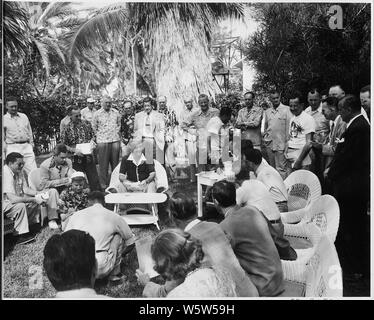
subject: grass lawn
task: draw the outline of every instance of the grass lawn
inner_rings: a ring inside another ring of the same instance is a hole
[[[25,245],[12,245],[12,238],[7,236],[4,241],[4,245],[3,282],[3,292],[4,298],[53,298],[56,292],[50,283],[43,269],[43,250],[47,241],[52,235],[61,231],[52,231],[45,225],[41,230],[37,230],[37,236],[35,242]],[[122,272],[126,277],[123,282],[115,285],[104,281],[99,281],[95,283],[95,288],[98,293],[106,295],[110,297],[125,298],[141,297],[143,288],[139,286],[135,275],[135,271],[138,267],[138,262],[135,249],[123,259],[121,267]],[[168,193],[170,195],[177,191],[185,192],[196,198],[196,184],[192,184],[187,180],[178,180],[178,182],[170,186]],[[136,237],[144,237],[150,235],[154,237],[158,232],[157,228],[153,225],[148,225],[144,226],[131,228]],[[160,224],[162,229],[166,219],[165,212],[160,208],[159,212]],[[153,281],[158,282],[162,281],[161,277],[153,278]],[[40,228],[36,224],[31,230]]]

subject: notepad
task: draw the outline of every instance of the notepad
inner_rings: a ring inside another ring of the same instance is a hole
[[[81,143],[83,144],[78,144],[76,145],[76,149],[78,150],[85,155],[90,155],[92,152],[92,148],[91,143]]]
[[[159,275],[153,268],[154,266],[154,262],[151,256],[151,250],[152,238],[149,236],[146,237],[135,241],[135,244],[138,258],[139,268],[143,273],[147,273],[151,279]]]

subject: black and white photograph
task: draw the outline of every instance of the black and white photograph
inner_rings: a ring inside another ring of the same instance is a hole
[[[171,317],[183,314],[205,314],[235,315],[234,302],[242,300],[343,300],[371,298],[371,109],[372,1],[352,2],[133,2],[117,0],[74,0],[70,2],[52,1],[2,1],[1,35],[2,57],[1,74],[2,140],[2,298],[36,300],[139,300],[135,312],[140,316],[161,315]],[[185,305],[178,310],[171,300],[200,300],[200,305]],[[153,307],[146,302],[152,300],[166,307]]]

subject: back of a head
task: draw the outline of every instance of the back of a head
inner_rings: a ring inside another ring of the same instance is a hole
[[[296,90],[292,92],[291,92],[289,96],[289,100],[291,100],[298,99],[299,103],[303,103],[304,102],[304,98],[301,92]]]
[[[189,220],[197,216],[197,210],[196,205],[193,199],[194,198],[189,197],[183,193],[181,192],[176,192],[178,193],[174,193],[170,200],[170,212],[173,218],[183,221]]]
[[[5,160],[5,164],[8,165],[12,163],[14,163],[19,159],[23,158],[23,155],[17,152],[12,152],[7,155]]]
[[[327,98],[322,101],[325,103],[330,107],[335,107],[337,110],[339,99],[337,98],[332,96],[328,96]]]
[[[226,117],[230,119],[231,118],[232,110],[228,107],[222,107],[220,110],[220,117]]]
[[[359,98],[353,95],[349,94],[344,97],[339,101],[339,105],[344,105],[345,108],[349,107],[352,111],[354,113],[359,113],[361,110],[361,104]]]
[[[97,203],[99,203],[103,205],[105,204],[105,196],[103,192],[99,191],[92,191],[88,194],[87,198],[90,202]]]
[[[203,260],[204,255],[200,241],[192,238],[190,234],[179,229],[167,229],[160,232],[155,238],[151,247],[151,251],[152,257],[155,263],[155,270],[169,280],[176,279],[184,279],[188,273],[200,266],[200,262]]]
[[[54,154],[57,156],[61,153],[67,153],[67,148],[65,144],[61,143],[60,143],[56,145],[54,150]]]
[[[220,206],[224,208],[232,206],[236,204],[236,191],[235,184],[226,180],[222,180],[217,182],[213,185],[212,193],[213,199],[217,201]]]
[[[44,259],[43,264],[48,278],[57,291],[63,291],[84,288],[92,288],[94,274],[96,270],[95,245],[95,240],[86,232],[78,230],[70,230],[61,234],[55,234],[48,240],[44,248]]]
[[[261,164],[262,160],[262,155],[260,150],[256,149],[252,148],[254,149],[248,149],[244,154],[246,158],[247,161],[251,161],[252,162],[256,165],[257,165]]]

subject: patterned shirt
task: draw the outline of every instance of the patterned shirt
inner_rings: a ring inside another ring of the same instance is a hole
[[[112,107],[108,112],[101,108],[94,114],[92,122],[92,126],[94,131],[96,135],[97,143],[108,143],[120,141],[121,117],[119,112]]]
[[[71,122],[68,124],[62,134],[61,139],[62,143],[70,147],[73,147],[77,144],[85,143],[89,143],[93,138],[94,140],[94,133],[91,124],[87,121],[81,120],[83,121],[78,121],[77,123]]]
[[[135,115],[133,114],[129,116],[125,115],[123,115],[121,119],[121,138],[123,143],[126,144],[133,138],[134,132],[134,125]]]
[[[261,123],[263,115],[263,109],[260,107],[254,106],[248,111],[247,106],[239,110],[237,119],[236,126],[245,125],[249,127],[241,132],[242,136],[242,140],[251,140],[254,146],[257,146],[261,144]]]
[[[67,125],[70,123],[71,119],[69,115],[66,116],[61,120],[60,125],[60,135],[61,133],[61,136],[64,131]]]
[[[5,143],[9,144],[21,142],[28,142],[33,144],[33,136],[31,126],[28,117],[23,113],[18,112],[14,117],[8,113],[5,114],[3,118],[4,120],[4,129]]]
[[[268,142],[267,145],[270,148],[275,151],[284,151],[288,137],[289,131],[289,126],[292,115],[288,106],[281,104],[275,109],[272,107],[265,110],[264,114],[265,124],[264,141]]]
[[[173,110],[169,110],[165,108],[165,109],[161,111],[159,110],[158,112],[162,114],[164,116],[165,128],[166,128],[165,133],[165,137],[170,138],[168,139],[173,139],[174,135],[174,130],[178,123],[175,112]]]
[[[84,209],[88,207],[88,197],[89,189],[83,189],[81,194],[80,192],[79,194],[72,190],[72,189],[71,185],[70,187],[62,191],[60,195],[60,199],[64,203],[60,206],[60,210],[64,211],[63,212],[63,213],[67,213],[69,209],[75,209],[76,211]]]

